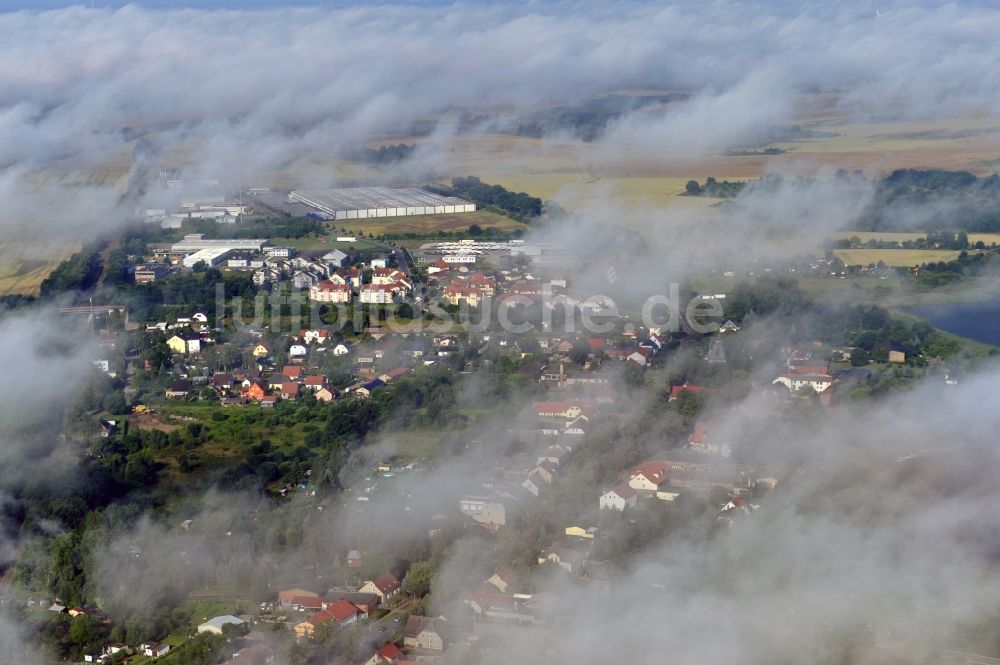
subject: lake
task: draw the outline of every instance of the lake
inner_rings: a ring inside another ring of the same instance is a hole
[[[985,301],[965,303],[930,305],[903,309],[908,313],[925,319],[934,327],[944,331],[985,343],[1000,346],[1000,297]]]

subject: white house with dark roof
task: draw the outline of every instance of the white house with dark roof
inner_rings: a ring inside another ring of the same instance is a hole
[[[634,508],[637,503],[637,495],[635,491],[626,484],[620,484],[613,488],[605,491],[601,496],[599,500],[599,505],[602,510],[615,510],[620,512],[626,510],[626,508]]]

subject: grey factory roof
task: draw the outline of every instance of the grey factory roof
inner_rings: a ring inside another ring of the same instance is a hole
[[[419,188],[360,187],[361,188],[347,188],[300,190],[292,192],[291,198],[328,210],[350,210],[460,205],[464,205],[470,203],[461,199],[439,195]]]

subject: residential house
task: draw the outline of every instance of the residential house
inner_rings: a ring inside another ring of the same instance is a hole
[[[327,303],[350,303],[353,294],[351,288],[346,284],[339,284],[329,280],[323,280],[309,287],[309,299],[314,302]]]
[[[412,290],[413,286],[408,277],[402,272],[397,269],[389,268],[375,268],[372,273],[371,283],[374,285],[386,285],[397,286],[407,290]]]
[[[540,466],[544,464],[548,464],[556,468],[560,467],[566,464],[571,453],[570,449],[561,446],[553,445],[546,448],[537,458],[537,464]]]
[[[569,538],[584,540],[593,540],[595,537],[598,531],[597,527],[592,527],[586,528],[574,525],[565,528],[564,533]]]
[[[486,580],[486,583],[490,584],[503,593],[513,593],[513,588],[519,582],[519,577],[514,570],[505,566],[495,572],[491,577]]]
[[[299,344],[292,344],[289,349],[289,358],[301,358],[305,357],[308,353],[308,349],[304,346]]]
[[[213,373],[212,386],[218,390],[228,390],[232,388],[235,383],[231,374],[220,372]]]
[[[362,613],[360,609],[348,600],[341,599],[327,606],[320,612],[310,617],[308,621],[314,626],[320,625],[324,623],[331,622],[338,626],[343,626],[352,624],[357,622]]]
[[[506,506],[502,501],[480,496],[467,496],[462,497],[459,502],[460,512],[471,517],[478,523],[489,529],[495,530],[506,525]]]
[[[313,391],[319,390],[321,388],[325,385],[325,377],[321,375],[308,375],[303,380],[303,388]]]
[[[364,583],[359,590],[359,592],[377,594],[382,603],[397,596],[400,592],[401,586],[400,582],[395,576],[390,573],[384,573]]]
[[[715,454],[726,456],[730,456],[732,447],[729,442],[725,440],[724,436],[718,433],[719,429],[714,421],[699,421],[695,425],[688,441],[688,447],[692,450],[704,453]]]
[[[558,470],[558,465],[550,460],[546,459],[537,464],[532,470],[530,474],[537,474],[546,483],[552,483],[554,479],[556,471]]]
[[[362,385],[354,391],[359,397],[368,398],[376,390],[380,388],[384,388],[386,384],[379,379],[375,379]]]
[[[336,391],[329,386],[325,385],[314,391],[314,396],[317,401],[322,402],[332,402],[336,397]]]
[[[319,595],[310,593],[308,594],[294,597],[289,600],[287,606],[291,609],[298,611],[308,611],[317,612],[324,609],[323,599]]]
[[[668,464],[661,460],[651,459],[644,462],[632,470],[628,484],[631,488],[638,491],[655,492],[657,491],[668,482],[668,473],[670,468]]]
[[[165,394],[167,398],[181,398],[186,397],[193,391],[193,385],[191,381],[185,379],[176,381],[167,388]]]
[[[348,269],[345,275],[350,285],[355,289],[359,289],[362,284],[362,278],[363,274],[361,270],[355,266]]]
[[[355,592],[343,592],[330,590],[324,598],[324,609],[329,606],[341,600],[345,600],[356,606],[365,617],[375,612],[380,606],[380,599],[378,595],[373,593]]]
[[[369,660],[365,661],[364,665],[397,665],[404,653],[393,643],[389,643],[376,651]]]
[[[265,397],[267,393],[267,387],[261,380],[254,380],[242,391],[242,395],[252,400],[259,401]]]
[[[580,552],[574,549],[556,546],[542,552],[538,557],[537,561],[539,565],[550,563],[556,565],[570,573],[579,572],[584,562],[584,555]]]
[[[772,384],[781,384],[793,392],[797,392],[806,388],[810,388],[817,393],[821,393],[831,386],[834,381],[833,377],[828,374],[818,374],[810,373],[804,374],[793,373],[789,374],[783,374],[774,379]]]
[[[699,394],[705,391],[703,387],[685,383],[681,385],[672,386],[669,401],[675,401],[682,393],[687,392],[693,394]]]
[[[368,304],[390,304],[395,302],[396,298],[406,290],[403,287],[395,285],[385,284],[367,284],[361,287],[359,294],[359,299],[361,303]]]
[[[141,654],[153,658],[157,658],[165,655],[170,652],[171,648],[169,644],[156,642],[158,643],[143,643],[139,649]]]
[[[342,356],[350,354],[350,348],[343,343],[339,343],[333,348],[332,352],[334,356]]]
[[[563,400],[559,401],[539,401],[533,402],[533,407],[536,414],[539,418],[562,418],[568,420],[574,420],[579,417],[593,414],[598,409],[598,403],[593,400]]]
[[[441,259],[439,259],[428,266],[427,269],[428,276],[439,275],[450,271],[450,264]]]
[[[463,283],[453,283],[447,285],[443,291],[443,297],[449,304],[457,306],[464,300],[469,306],[478,307],[483,298],[487,296],[478,289],[471,285]]]
[[[173,353],[184,354],[198,353],[201,349],[201,340],[198,334],[191,332],[185,333],[176,333],[166,340],[166,344]]]
[[[252,350],[252,355],[256,358],[263,358],[268,356],[272,353],[269,345],[262,342],[254,346]]]
[[[639,367],[645,367],[649,364],[650,360],[654,354],[649,348],[642,347],[628,354],[625,359],[628,364]]]
[[[410,615],[404,628],[403,643],[405,649],[439,653],[443,652],[445,646],[443,636],[439,626],[439,621],[435,619],[416,615]]]
[[[610,510],[623,511],[627,508],[634,508],[637,503],[637,495],[635,491],[626,484],[621,484],[613,488],[604,492],[599,499],[599,505],[602,510]]]
[[[101,438],[108,438],[117,431],[117,425],[115,420],[109,420],[101,418],[98,420],[100,429],[99,434]]]
[[[277,597],[278,605],[283,608],[287,608],[291,607],[294,599],[312,596],[319,598],[319,594],[307,589],[299,588],[292,588],[279,591]]]
[[[378,378],[387,384],[407,374],[410,370],[406,368],[399,367],[389,371],[379,376]]]
[[[290,380],[297,380],[301,378],[302,374],[302,367],[299,365],[284,365],[281,371],[281,374],[286,377]]]
[[[321,345],[325,344],[330,339],[330,332],[324,329],[310,329],[300,331],[299,338],[304,344],[310,344],[315,343]]]
[[[297,289],[310,289],[310,299],[313,293],[312,288],[324,280],[325,270],[321,268],[316,268],[311,266],[295,271],[292,277],[292,284]]]
[[[502,593],[488,583],[484,582],[464,598],[464,602],[470,607],[477,617],[487,618],[499,620],[518,620],[519,618],[516,608],[516,602],[513,596]]]

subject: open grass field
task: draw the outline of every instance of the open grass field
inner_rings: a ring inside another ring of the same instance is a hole
[[[838,249],[833,251],[846,265],[867,265],[881,261],[890,266],[916,266],[927,262],[950,261],[958,257],[960,252],[956,250],[919,250],[897,249]]]
[[[335,233],[327,237],[283,238],[271,238],[271,244],[278,246],[285,246],[294,248],[300,251],[317,251],[321,250],[330,251],[334,249],[347,250],[353,249],[360,251],[378,249],[378,246],[360,237],[354,242],[337,242]]]
[[[482,229],[493,228],[508,231],[529,228],[524,224],[504,216],[484,210],[479,210],[469,213],[429,215],[418,215],[390,218],[377,218],[373,220],[341,220],[336,223],[354,233],[361,234],[391,235],[404,234],[432,235],[438,231],[451,232],[465,232],[471,224],[478,224]]]

